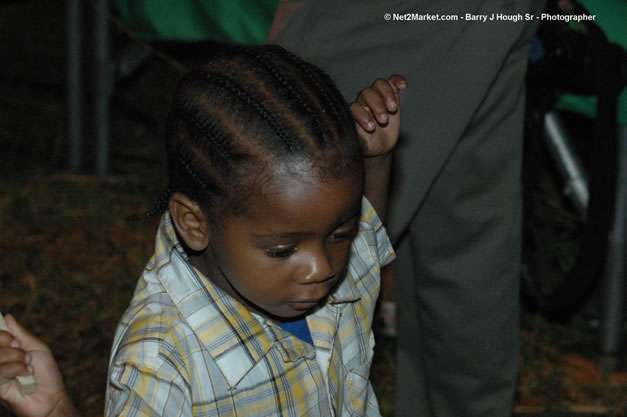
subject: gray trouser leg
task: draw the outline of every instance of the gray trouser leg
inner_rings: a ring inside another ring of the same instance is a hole
[[[410,259],[399,259],[399,269],[406,270],[402,265],[409,261],[414,270],[413,278],[397,274],[399,322],[398,358],[397,411],[399,416],[410,416],[418,405],[412,398],[421,398],[416,392],[425,388],[431,410],[424,416],[505,416],[510,414],[517,377],[517,361],[519,325],[518,286],[522,208],[520,179],[524,101],[523,87],[504,92],[524,75],[526,51],[520,50],[508,58],[493,85],[494,94],[488,95],[476,113],[475,119],[435,180],[410,226],[405,239],[411,251],[401,250],[399,258],[410,255]],[[423,369],[425,382],[414,382],[413,373],[405,368]],[[417,352],[421,357],[421,362],[413,357]],[[417,313],[414,317],[403,312]]]
[[[419,319],[419,305],[414,301],[418,298],[417,279],[398,279],[398,277],[414,277],[413,252],[411,237],[407,234],[405,239],[401,240],[396,246],[397,258],[395,262],[395,274],[397,301],[397,340],[396,397],[396,416],[429,416],[430,414],[424,375],[425,371],[421,328]]]

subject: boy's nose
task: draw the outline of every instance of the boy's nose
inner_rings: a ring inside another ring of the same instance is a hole
[[[296,279],[299,283],[303,284],[316,283],[324,281],[330,277],[331,277],[333,269],[331,259],[329,255],[322,247],[320,250],[317,250],[308,254],[306,259],[303,260],[303,266],[297,275]]]

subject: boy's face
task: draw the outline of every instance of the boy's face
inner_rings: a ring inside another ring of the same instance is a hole
[[[265,186],[259,198],[252,198],[245,214],[230,216],[221,227],[213,231],[209,247],[204,254],[209,276],[213,282],[232,296],[244,303],[248,308],[276,320],[301,316],[324,303],[328,294],[345,275],[351,243],[358,231],[361,208],[363,180],[360,170],[337,178],[321,180],[315,168],[308,173],[298,176],[276,174]]]

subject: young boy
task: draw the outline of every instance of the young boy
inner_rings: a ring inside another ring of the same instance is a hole
[[[276,46],[235,48],[182,80],[176,91],[166,135],[169,173],[168,208],[158,230],[154,254],[139,282],[132,303],[120,322],[114,341],[106,403],[106,415],[153,414],[157,415],[274,416],[379,415],[378,404],[368,379],[374,344],[371,323],[380,284],[380,269],[393,259],[393,250],[378,216],[364,194],[383,212],[391,150],[398,136],[398,89],[405,86],[400,76],[378,81],[360,94],[351,114],[337,89],[325,73]],[[355,119],[362,123],[357,137]]]
[[[371,326],[381,267],[393,259],[393,251],[375,209],[384,214],[391,150],[397,142],[399,122],[398,92],[407,86],[400,75],[378,80],[360,94],[350,110],[326,75],[281,48],[270,46],[257,48],[238,48],[184,79],[177,90],[168,131],[169,188],[164,199],[168,205],[157,234],[155,253],[139,282],[132,303],[122,319],[114,341],[106,403],[106,415],[157,415],[272,416],[379,415],[377,402],[368,379],[374,344]],[[15,407],[21,407],[35,399],[1,396]],[[0,385],[15,390],[8,378],[17,373],[3,372],[0,364]],[[55,371],[31,362],[36,376]]]

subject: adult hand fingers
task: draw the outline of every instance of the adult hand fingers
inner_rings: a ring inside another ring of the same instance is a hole
[[[5,316],[5,321],[11,333],[20,343],[22,348],[26,351],[31,351],[48,350],[47,345],[42,342],[23,327],[22,327],[12,315],[9,314]]]

